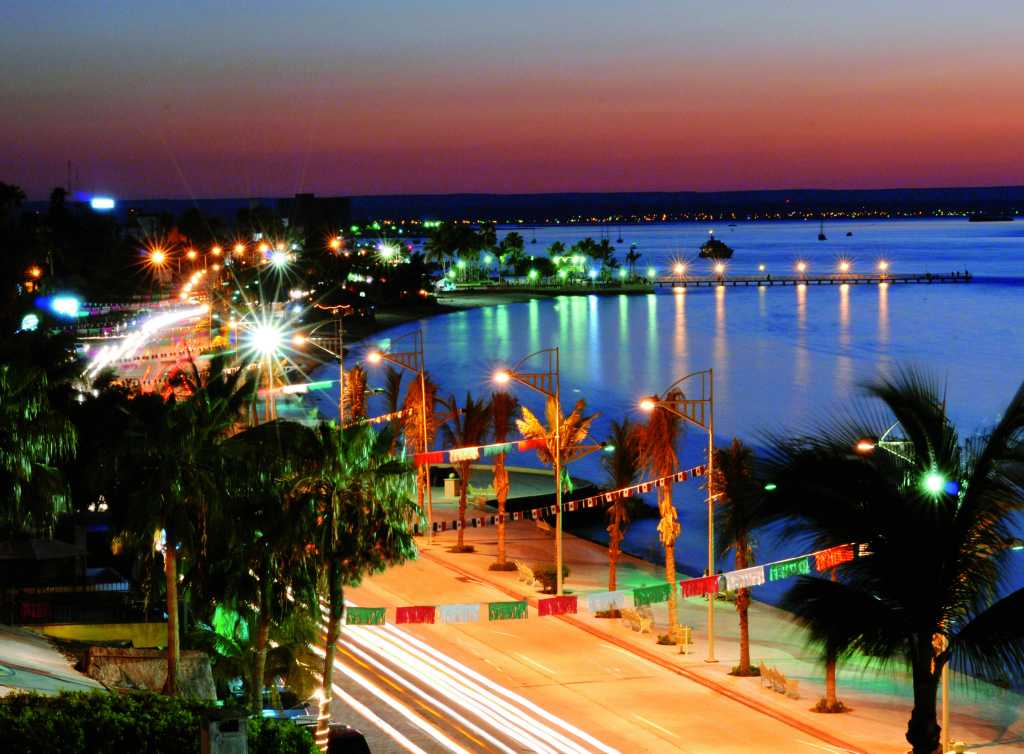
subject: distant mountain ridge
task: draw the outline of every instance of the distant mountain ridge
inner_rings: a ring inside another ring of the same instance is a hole
[[[299,224],[308,217],[333,218],[345,223],[457,220],[536,224],[560,222],[604,222],[676,221],[718,219],[778,219],[829,216],[932,216],[978,214],[1018,216],[1024,214],[1024,186],[996,187],[858,190],[825,190],[811,189],[711,192],[625,192],[603,193],[579,192],[531,194],[437,194],[318,197],[306,193],[282,198],[238,198],[183,200],[154,199],[118,200],[114,215],[123,221],[132,207],[144,214],[172,213],[177,216],[191,207],[199,207],[206,215],[219,217],[232,226],[240,209],[263,204]],[[46,212],[47,202],[28,202],[23,210]]]

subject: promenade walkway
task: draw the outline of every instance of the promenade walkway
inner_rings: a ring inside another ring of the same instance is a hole
[[[583,611],[577,615],[539,618],[531,608],[529,629],[540,638],[529,643],[530,661],[555,668],[566,647],[545,644],[548,621],[562,622],[576,629],[570,653],[581,662],[600,647],[614,646],[701,686],[706,692],[731,702],[736,725],[767,728],[770,719],[799,731],[797,738],[812,741],[807,748],[823,745],[871,754],[901,754],[909,749],[904,737],[912,706],[912,689],[906,672],[878,674],[859,663],[839,665],[837,695],[850,710],[836,715],[820,715],[811,709],[824,694],[824,677],[817,653],[805,647],[801,632],[783,611],[755,601],[750,610],[751,661],[761,661],[800,681],[800,699],[787,698],[762,686],[758,678],[738,678],[727,674],[739,662],[738,621],[732,603],[715,602],[715,652],[718,663],[708,663],[707,600],[695,598],[679,600],[680,623],[692,627],[694,643],[688,654],[681,654],[678,647],[657,645],[657,634],[667,632],[667,604],[654,605],[654,634],[639,634],[615,620],[598,619]],[[497,527],[467,528],[464,541],[477,549],[473,554],[448,553],[459,532],[435,533],[432,545],[419,536],[421,559],[368,580],[364,587],[346,592],[347,597],[365,606],[385,592],[394,596],[404,593],[399,584],[416,583],[417,589],[404,592],[410,601],[395,604],[440,604],[478,600],[466,591],[485,586],[493,592],[490,600],[529,599],[533,608],[543,595],[519,581],[517,573],[489,571],[497,553]],[[982,682],[973,686],[951,684],[951,732],[954,738],[990,754],[1024,751],[1024,706],[1019,695]],[[572,570],[565,582],[566,593],[581,595],[608,590],[608,562],[605,548],[564,533],[564,561]],[[554,538],[531,521],[518,521],[507,525],[507,557],[529,563],[554,560]],[[687,718],[699,718],[708,711],[685,706],[668,694],[636,696],[635,715],[677,731]],[[616,588],[629,589],[664,582],[664,569],[625,555],[619,561]],[[611,686],[588,688],[594,715],[631,703]],[[434,488],[434,520],[456,520],[458,499],[444,496],[443,488]],[[551,477],[513,474],[512,492],[522,494],[542,489]],[[653,748],[637,747],[638,751],[707,751],[668,736]],[[420,638],[451,630],[451,626],[416,626]],[[763,748],[750,750],[777,751],[769,736]],[[438,576],[438,566],[451,572],[451,577]]]

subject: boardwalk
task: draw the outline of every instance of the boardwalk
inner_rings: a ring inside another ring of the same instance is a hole
[[[865,274],[839,273],[819,275],[804,274],[773,276],[774,275],[680,277],[680,276],[656,278],[651,281],[657,288],[668,287],[675,288],[729,286],[734,287],[745,286],[855,285],[904,284],[927,284],[966,283],[971,282],[972,277],[969,273],[921,274],[893,274],[871,273]]]

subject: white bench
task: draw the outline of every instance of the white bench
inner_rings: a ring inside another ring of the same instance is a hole
[[[514,561],[519,574],[518,580],[525,582],[526,586],[534,586],[536,583],[536,579],[533,573],[532,569],[522,564],[518,561]]]

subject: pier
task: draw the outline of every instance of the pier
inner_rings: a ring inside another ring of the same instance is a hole
[[[655,278],[650,281],[656,288],[721,287],[827,285],[930,284],[954,284],[971,282],[973,276],[969,273],[946,273],[903,274],[873,273],[862,274],[848,273],[826,274],[761,275],[731,276],[727,275],[705,276],[675,276]]]

